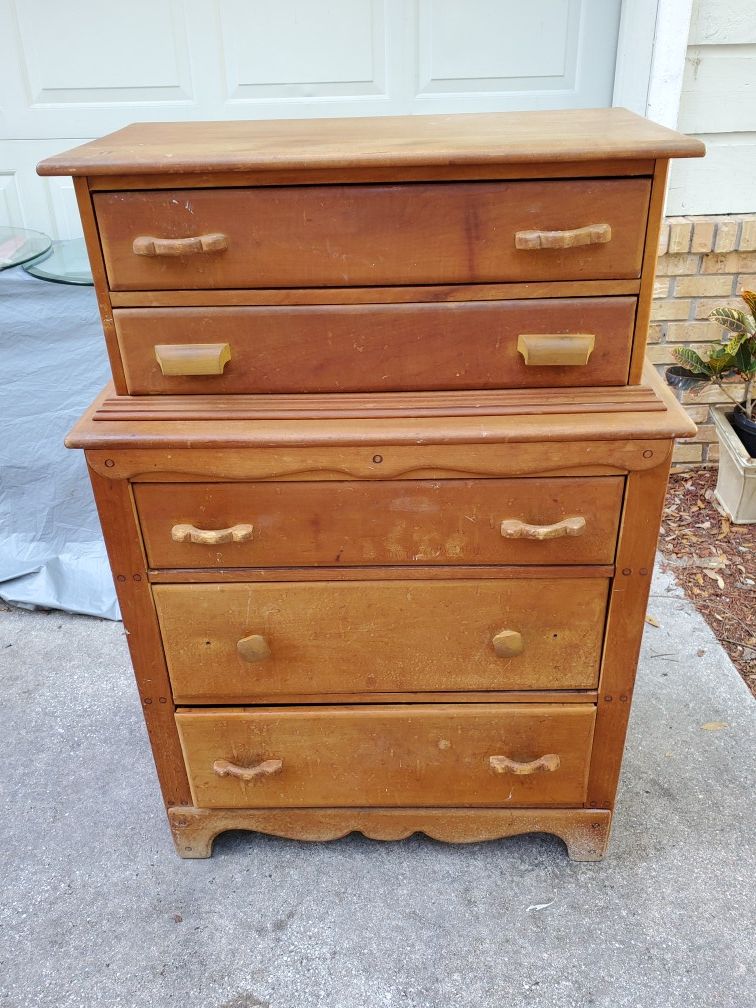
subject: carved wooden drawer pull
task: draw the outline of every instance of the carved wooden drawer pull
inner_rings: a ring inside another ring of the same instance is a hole
[[[188,542],[205,545],[217,545],[232,542],[241,542],[250,540],[253,533],[253,526],[249,524],[238,524],[228,528],[215,530],[207,530],[199,529],[190,524],[179,524],[174,526],[171,531],[171,539],[176,542]]]
[[[492,645],[497,656],[502,657],[511,657],[516,656],[522,653],[524,649],[524,644],[520,633],[513,630],[502,630],[492,638]]]
[[[588,245],[606,244],[611,241],[612,234],[610,225],[606,223],[600,223],[569,230],[548,231],[534,230],[515,232],[515,245],[517,249],[524,250],[551,249],[562,249]]]
[[[530,775],[535,773],[556,771],[560,765],[560,757],[555,754],[546,754],[531,762],[517,762],[506,756],[491,756],[488,762],[492,770],[497,773],[510,773],[518,775]]]
[[[225,251],[228,247],[228,238],[220,232],[183,238],[169,239],[147,236],[139,236],[134,239],[132,247],[135,254],[148,257],[167,256],[180,256]]]
[[[283,763],[282,759],[268,759],[252,767],[241,767],[227,760],[216,760],[213,764],[213,772],[220,777],[233,777],[245,782],[250,782],[274,775],[282,771]]]
[[[271,653],[270,648],[265,638],[261,635],[254,634],[237,641],[237,651],[242,660],[253,663],[263,661],[270,657]]]
[[[595,336],[591,334],[523,334],[518,336],[517,350],[522,356],[526,366],[583,366],[587,364],[595,345]]]
[[[500,527],[501,534],[504,538],[513,539],[545,540],[570,536],[581,536],[586,528],[586,519],[581,516],[573,516],[549,525],[532,525],[516,519],[503,520]]]
[[[154,349],[156,359],[164,376],[181,376],[220,375],[231,358],[231,351],[228,343],[216,344],[186,344],[156,345]]]

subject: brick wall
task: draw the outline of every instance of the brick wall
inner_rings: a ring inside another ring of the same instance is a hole
[[[724,330],[707,319],[709,312],[716,306],[745,307],[739,299],[741,289],[756,289],[756,214],[714,217],[685,217],[668,219],[662,228],[647,353],[648,359],[663,372],[667,366],[677,363],[672,353],[675,345],[703,345],[720,340]],[[715,388],[701,392],[685,392],[677,395],[700,430],[695,438],[678,441],[673,457],[675,466],[714,465],[719,457],[716,436],[709,412],[710,406],[728,401]],[[742,385],[733,384],[732,395],[742,396]]]

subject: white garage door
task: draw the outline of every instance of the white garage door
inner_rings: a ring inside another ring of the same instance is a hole
[[[0,222],[38,228],[61,238],[80,233],[70,179],[37,179],[33,168],[40,158],[137,121],[376,115],[608,106],[612,104],[621,0],[233,0],[5,0],[0,0],[0,175]]]

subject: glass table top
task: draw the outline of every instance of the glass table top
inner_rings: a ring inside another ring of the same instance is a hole
[[[38,231],[20,228],[1,226],[0,231],[0,271],[23,264],[45,253],[50,249],[52,242],[48,236]]]
[[[48,251],[23,267],[26,272],[39,279],[66,284],[93,285],[92,274],[83,238],[53,242]]]

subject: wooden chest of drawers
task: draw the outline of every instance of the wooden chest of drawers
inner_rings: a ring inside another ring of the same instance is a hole
[[[330,839],[355,830],[386,840],[419,831],[457,843],[541,830],[560,835],[574,859],[595,860],[604,854],[614,803],[672,441],[693,428],[642,361],[668,159],[702,154],[702,145],[620,110],[588,112],[271,123],[152,124],[132,127],[41,164],[41,173],[74,175],[114,379],[69,437],[69,445],[85,449],[124,617],[146,721],[177,850],[184,857],[208,857],[215,834],[234,827],[305,839]]]

